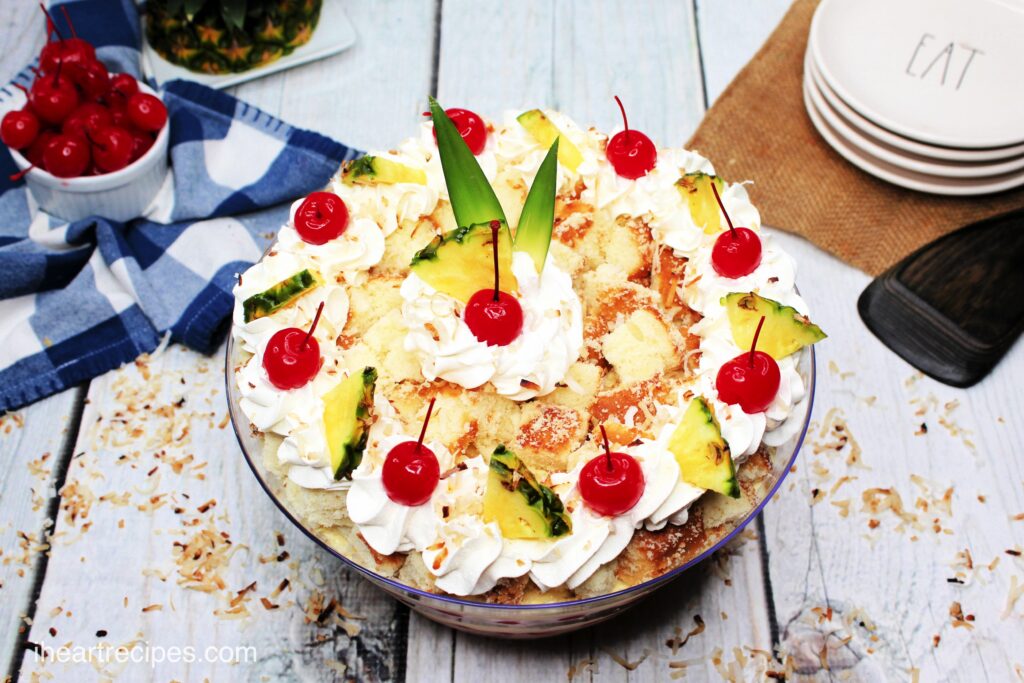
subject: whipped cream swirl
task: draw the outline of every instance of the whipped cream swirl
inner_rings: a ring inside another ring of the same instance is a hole
[[[407,350],[418,354],[424,377],[429,380],[441,378],[471,389],[490,382],[498,393],[514,400],[521,401],[550,393],[565,376],[570,366],[578,359],[583,343],[582,310],[570,277],[555,264],[550,254],[539,277],[530,256],[521,252],[513,252],[512,270],[518,282],[524,318],[522,334],[507,346],[489,346],[477,339],[462,318],[462,304],[453,298],[437,291],[412,272],[406,279],[400,289],[403,300],[402,315],[408,330],[404,343]]]

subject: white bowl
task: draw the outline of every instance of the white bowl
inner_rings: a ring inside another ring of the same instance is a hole
[[[141,216],[158,192],[169,170],[168,154],[169,120],[159,132],[153,144],[144,155],[121,170],[101,175],[72,178],[61,178],[38,168],[30,170],[24,178],[31,193],[42,210],[61,219],[73,221],[95,215],[119,221],[125,221]],[[31,164],[19,151],[11,149],[11,155],[20,170],[28,169]],[[158,97],[156,92],[140,81],[139,90]]]

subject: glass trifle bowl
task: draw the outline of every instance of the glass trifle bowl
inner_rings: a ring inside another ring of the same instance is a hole
[[[233,336],[228,341],[225,372],[227,393],[231,420],[243,454],[257,479],[270,498],[294,525],[316,543],[384,591],[431,620],[466,632],[508,638],[528,638],[545,637],[583,628],[615,616],[709,557],[749,525],[778,490],[794,462],[807,432],[815,393],[815,354],[812,346],[799,351],[797,367],[806,388],[804,399],[793,406],[785,441],[774,446],[762,445],[761,449],[736,471],[745,494],[736,501],[710,492],[694,503],[686,525],[667,527],[678,546],[659,575],[631,586],[601,595],[535,604],[495,604],[471,597],[460,597],[422,590],[381,574],[350,556],[337,541],[318,529],[288,504],[281,478],[272,472],[265,459],[276,457],[276,448],[267,448],[259,432],[253,428],[239,406],[240,394],[234,371],[244,357]],[[418,556],[407,561],[422,561]]]

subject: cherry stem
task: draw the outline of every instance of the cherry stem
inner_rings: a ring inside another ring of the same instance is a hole
[[[755,354],[757,342],[765,320],[765,316],[761,316],[753,338],[749,355],[749,364],[752,369],[754,366]]]
[[[621,112],[624,124],[625,138],[627,145],[629,141],[629,136],[630,130],[628,126],[628,121],[624,107],[619,97],[617,95],[613,96],[619,107]]]
[[[16,182],[19,181],[28,174],[28,172],[36,168],[34,164],[31,164],[30,166],[16,173],[10,175],[8,179],[12,182]]]
[[[304,350],[307,346],[308,342],[315,330],[326,302],[322,301],[319,305],[311,326],[306,335],[300,348]]]
[[[61,10],[64,17],[70,29],[73,38],[77,39],[78,37],[74,26],[70,18],[68,10],[66,5],[61,5]]]
[[[436,401],[436,397],[432,397],[428,406],[428,408],[417,443],[416,448],[417,451],[421,450],[425,435],[426,430]]]
[[[19,83],[14,83],[13,86],[19,89],[28,97],[30,93],[27,87]]]
[[[492,220],[490,224],[492,232],[492,246],[494,270],[494,290],[493,301],[497,302],[500,300],[499,291],[499,277],[498,254],[498,234],[500,227],[500,222],[496,220]]]
[[[61,42],[65,40],[63,35],[57,26],[52,17],[46,8],[43,2],[40,2],[39,5],[47,19],[49,29],[56,32]],[[48,32],[48,41],[49,39],[49,30]]]
[[[715,197],[727,221],[731,235],[734,240],[739,239],[730,217],[719,194],[714,179],[711,182],[711,187]]]
[[[607,468],[609,472],[613,470],[613,466],[612,461],[610,455],[610,449],[609,442],[604,425],[601,423],[600,428],[603,439],[607,465]]]

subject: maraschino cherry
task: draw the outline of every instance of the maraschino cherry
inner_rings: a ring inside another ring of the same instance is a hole
[[[463,139],[474,156],[478,155],[484,150],[488,135],[486,124],[480,116],[470,110],[458,108],[451,108],[444,111],[452,121]],[[430,116],[430,112],[424,112],[424,116]],[[435,130],[434,139],[436,145],[437,137]]]
[[[40,123],[37,117],[27,109],[9,111],[0,122],[0,141],[13,149],[21,150],[30,146],[36,139],[40,131]]]
[[[122,97],[125,101],[140,90],[138,88],[138,82],[130,74],[120,73],[110,77],[110,83],[111,91]]]
[[[52,139],[43,152],[42,159],[47,171],[57,177],[67,178],[80,176],[89,166],[91,159],[91,155],[88,142],[83,138],[73,135],[58,134]]]
[[[129,164],[131,160],[135,144],[133,136],[128,130],[110,125],[104,125],[86,133],[92,145],[92,158],[99,172],[112,172],[120,170]]]
[[[38,117],[46,123],[59,126],[79,105],[80,99],[78,92],[73,83],[66,77],[62,76],[59,62],[56,71],[51,75],[45,75],[36,78],[29,93],[29,104]]]
[[[282,329],[272,336],[264,352],[263,365],[268,374],[270,382],[276,387],[283,390],[296,389],[303,386],[313,379],[319,370],[322,362],[318,342],[313,336],[325,304],[321,301],[308,332],[294,327]]]
[[[40,66],[45,73],[52,73],[61,64],[83,64],[96,61],[96,55],[94,47],[85,40],[77,36],[66,7],[61,7],[66,21],[72,32],[72,37],[66,39],[56,27],[55,23],[44,5],[40,2],[40,6],[47,20],[47,43],[42,50],[40,56]],[[56,43],[50,41],[51,34],[56,31],[59,39]]]
[[[597,513],[609,516],[620,515],[632,509],[640,499],[645,488],[645,479],[639,462],[630,455],[619,452],[611,452],[603,423],[600,427],[604,443],[605,454],[594,458],[587,463],[580,472],[578,486],[584,502]]]
[[[762,315],[753,338],[750,351],[741,354],[722,365],[717,375],[716,386],[720,400],[728,404],[738,404],[745,413],[751,414],[765,411],[775,398],[781,382],[781,374],[777,363],[771,355],[755,349],[765,319]]]
[[[61,130],[64,134],[86,137],[101,127],[110,125],[112,121],[110,110],[99,103],[93,102],[87,102],[78,106],[63,122]]]
[[[732,279],[745,276],[753,272],[761,264],[762,250],[761,241],[755,232],[745,227],[734,227],[714,182],[710,182],[711,188],[729,226],[729,230],[720,234],[713,246],[711,256],[712,267],[721,276]]]
[[[512,295],[500,290],[498,260],[498,240],[500,222],[494,219],[491,223],[494,267],[494,288],[479,290],[468,300],[464,315],[464,320],[477,339],[489,346],[506,346],[516,339],[521,333],[523,325],[523,311],[517,299]]]
[[[429,501],[440,479],[440,468],[436,455],[423,442],[426,430],[435,402],[432,397],[417,441],[405,441],[392,448],[386,457],[382,470],[382,484],[389,499],[402,505],[411,506],[421,505]]]
[[[625,111],[619,96],[614,97],[622,114],[624,126],[624,130],[612,137],[606,148],[606,157],[619,176],[630,179],[636,179],[644,176],[655,167],[657,160],[657,150],[653,142],[642,132],[629,129]]]
[[[296,212],[294,219],[295,228],[302,240],[313,245],[321,245],[343,234],[347,228],[349,217],[347,206],[341,198],[333,193],[318,191],[310,194],[300,205]]]
[[[155,133],[162,129],[167,120],[167,110],[163,103],[156,97],[147,93],[137,92],[129,97],[126,109],[128,119],[138,129]]]

